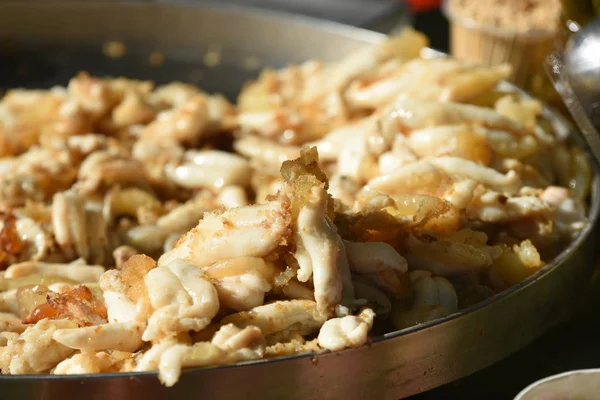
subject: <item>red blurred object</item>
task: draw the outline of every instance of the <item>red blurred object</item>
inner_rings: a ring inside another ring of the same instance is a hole
[[[439,8],[441,5],[442,0],[406,0],[410,7],[413,12],[421,12],[428,11]]]

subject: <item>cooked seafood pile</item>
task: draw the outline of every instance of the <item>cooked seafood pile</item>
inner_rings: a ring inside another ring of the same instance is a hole
[[[511,72],[507,66],[483,67],[450,59],[429,59],[419,56],[428,41],[418,32],[409,30],[330,65],[314,61],[277,70],[267,70],[243,88],[235,107],[224,98],[178,82],[155,88],[151,82],[97,78],[81,72],[64,88],[8,91],[0,103],[0,266],[0,368],[3,374],[70,374],[156,370],[166,386],[175,385],[183,368],[233,363],[307,352],[334,351],[363,345],[372,334],[401,329],[452,314],[522,281],[554,258],[586,225],[586,205],[591,173],[584,153],[556,135],[541,117],[541,104],[496,87]]]

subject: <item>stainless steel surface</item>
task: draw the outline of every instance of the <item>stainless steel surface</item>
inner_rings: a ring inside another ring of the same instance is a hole
[[[572,85],[572,82],[566,70],[566,66],[561,52],[554,52],[547,57],[545,61],[545,68],[556,90],[562,98],[565,105],[571,114],[588,146],[598,162],[600,162],[600,135],[594,123],[591,118],[588,110],[590,105],[588,100],[588,105],[587,110],[582,100],[582,96],[575,91]]]
[[[574,81],[580,81],[596,92],[600,91],[600,18],[596,18],[591,22],[585,25],[576,33],[570,38],[565,48],[565,65],[568,73]]]
[[[600,160],[600,136],[598,132],[598,126],[600,126],[600,19],[597,18],[585,26],[570,38],[565,47],[564,52],[556,52],[548,56],[546,63],[546,68],[555,87],[582,133],[597,160]]]
[[[183,80],[196,82],[207,90],[223,92],[233,98],[243,83],[258,73],[257,68],[247,68],[249,58],[259,68],[269,65],[280,66],[313,58],[334,60],[358,47],[381,39],[381,34],[328,22],[320,22],[318,30],[309,19],[294,16],[282,19],[281,14],[273,12],[257,12],[237,6],[212,6],[185,3],[177,4],[127,2],[120,4],[92,3],[63,3],[51,1],[36,3],[34,8],[30,2],[0,3],[0,51],[3,59],[0,65],[0,88],[19,86],[42,87],[59,83],[66,84],[70,76],[82,69],[94,73],[132,76],[164,83],[174,80]],[[128,50],[123,57],[116,59],[104,57],[101,51],[105,41],[122,41]],[[157,50],[165,54],[166,62],[161,67],[152,67],[148,61],[149,54]],[[214,67],[203,64],[204,54],[215,51],[220,53],[220,63]]]
[[[362,348],[317,356],[300,356],[282,360],[257,362],[239,366],[188,370],[183,373],[180,382],[169,390],[161,386],[155,374],[106,374],[86,376],[0,376],[0,398],[63,400],[83,396],[87,399],[125,398],[129,400],[170,398],[351,399],[399,399],[457,379],[489,365],[525,346],[568,314],[583,286],[588,282],[596,254],[593,229],[590,225],[568,249],[536,275],[488,301],[445,319],[380,337]],[[361,46],[381,40],[382,35],[338,25],[276,15],[252,13],[239,8],[212,8],[158,4],[11,4],[0,4],[0,44],[13,46],[0,51],[0,66],[0,85],[8,87],[28,84],[32,87],[66,83],[67,77],[81,65],[95,74],[126,75],[166,81],[176,79],[195,81],[209,90],[224,88],[232,97],[242,81],[257,73],[243,67],[247,56],[259,57],[267,65],[281,65],[310,58],[335,59]],[[123,59],[107,60],[100,55],[103,40],[122,40],[129,50]],[[600,178],[596,164],[590,218],[594,226],[598,218],[600,202]],[[150,50],[164,50],[169,62],[159,68],[150,68],[145,61]],[[221,51],[221,64],[216,68],[202,65],[203,54],[212,48]],[[568,133],[570,127],[561,117],[545,110],[560,134]],[[23,63],[30,68],[27,75],[14,72],[7,65],[18,66]]]
[[[569,81],[581,104],[595,126],[600,126],[600,18],[596,18],[582,28],[570,38],[565,47],[564,56],[564,72]]]

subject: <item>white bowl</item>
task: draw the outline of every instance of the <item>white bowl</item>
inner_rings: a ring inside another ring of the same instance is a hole
[[[600,369],[587,369],[571,371],[548,377],[533,383],[520,392],[513,400],[591,400],[600,399]]]

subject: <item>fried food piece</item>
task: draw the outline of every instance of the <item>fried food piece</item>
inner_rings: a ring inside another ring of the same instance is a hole
[[[410,277],[414,295],[412,303],[408,308],[401,303],[395,303],[390,318],[393,325],[398,329],[402,329],[447,316],[458,311],[458,300],[455,288],[452,283],[443,277],[433,276],[430,272],[421,270],[415,270],[410,273]]]
[[[8,313],[2,312],[4,313],[0,313],[0,332],[4,333],[5,332],[17,333],[19,334],[23,332],[27,327],[27,325],[22,323],[22,320],[14,314]]]
[[[502,80],[510,77],[511,69],[510,64],[504,64],[488,67],[461,60],[451,59],[417,59],[406,62],[391,73],[387,73],[364,80],[357,80],[348,87],[345,94],[346,100],[352,108],[378,108],[398,97],[433,99],[441,101],[449,101],[462,102],[488,91],[495,86]]]
[[[239,328],[230,323],[222,326],[214,335],[211,341],[204,341],[193,344],[183,344],[170,340],[166,340],[153,345],[142,357],[135,369],[137,371],[144,371],[159,370],[159,377],[162,383],[169,387],[176,383],[181,373],[181,369],[185,367],[199,367],[225,364],[262,358],[264,354],[264,338],[260,330],[254,326],[248,326],[244,328]]]
[[[144,341],[157,341],[161,339],[190,331],[200,331],[210,324],[211,319],[215,317],[219,309],[219,300],[217,291],[213,285],[197,266],[182,260],[173,260],[147,272],[143,278],[150,302],[153,309],[149,317],[147,326],[142,337]]]
[[[133,362],[133,358],[131,354],[116,351],[110,352],[81,351],[62,361],[52,370],[52,374],[59,375],[82,374],[89,374],[126,371],[131,368],[127,366]]]
[[[354,207],[357,211],[352,210],[344,213],[337,213],[336,218],[336,223],[345,239],[358,242],[384,242],[397,249],[400,243],[409,233],[430,232],[454,232],[460,227],[460,214],[457,209],[447,202],[436,197],[421,195],[410,195],[396,196],[374,195],[369,198],[359,200]]]
[[[103,191],[108,187],[117,185],[126,186],[134,186],[144,188],[150,190],[151,188],[145,165],[141,162],[133,158],[129,155],[117,150],[97,151],[85,159],[79,170],[77,177],[78,181],[74,186],[75,190],[88,195]]]
[[[245,311],[261,305],[264,303],[265,294],[269,292],[273,288],[275,280],[281,271],[271,262],[268,262],[261,258],[255,257],[238,257],[216,264],[204,269],[204,273],[210,278],[214,284],[219,296],[219,301],[222,308],[237,311]]]
[[[413,268],[425,270],[439,276],[448,276],[459,275],[481,270],[490,266],[499,255],[499,249],[486,244],[487,240],[485,233],[468,229],[465,229],[449,234],[430,235],[420,237],[409,235],[404,244],[404,252],[409,264]]]
[[[175,259],[180,259],[190,262],[199,267],[204,267],[222,261],[241,256],[261,257],[266,256],[279,246],[286,244],[290,234],[290,208],[289,201],[282,197],[263,204],[237,208],[224,211],[206,214],[197,226],[180,238],[174,249],[163,255],[158,261],[158,265],[164,265]]]
[[[542,268],[544,264],[536,248],[528,239],[520,243],[510,246],[500,246],[501,250],[501,254],[494,262],[489,271],[489,277],[494,287],[498,290],[502,290],[518,283],[530,276]]]
[[[348,348],[359,347],[366,343],[369,331],[372,327],[375,316],[375,313],[370,309],[365,309],[357,316],[347,316],[340,318],[334,318],[329,320],[324,323],[319,332],[317,340],[320,347],[332,351],[339,351]]]
[[[230,153],[214,150],[196,151],[188,150],[184,156],[184,161],[181,165],[175,166],[167,166],[166,173],[167,177],[180,186],[193,189],[202,188],[208,188],[212,190],[219,191],[224,187],[230,185],[239,185],[248,186],[250,182],[251,168],[247,160],[239,156]]]
[[[356,242],[344,241],[346,251],[351,271],[357,273],[364,278],[383,290],[389,295],[396,297],[401,297],[407,289],[408,280],[403,277],[409,268],[406,259],[399,254],[393,247],[386,243],[380,242],[358,243]]]
[[[82,258],[67,264],[61,263],[49,263],[34,261],[28,261],[12,265],[6,269],[4,277],[10,279],[23,278],[29,276],[34,275],[34,279],[39,279],[39,275],[50,277],[59,277],[65,280],[77,282],[81,283],[96,282],[104,272],[105,268],[101,266],[87,265]]]
[[[263,73],[243,88],[236,108],[223,98],[179,82],[154,89],[151,82],[95,77],[83,72],[72,78],[67,88],[10,91],[0,102],[0,171],[0,267],[0,328],[0,368],[3,373],[43,373],[66,374],[129,371],[158,371],[162,384],[173,386],[185,367],[215,366],[305,352],[335,351],[364,345],[374,324],[386,330],[385,318],[399,330],[453,314],[533,275],[588,226],[586,201],[593,172],[583,151],[567,142],[567,134],[547,121],[540,103],[493,86],[510,73],[506,66],[479,66],[459,60],[427,58],[425,36],[409,30],[332,63],[313,61]]]
[[[391,196],[398,195],[422,195],[435,197],[449,202],[457,208],[462,209],[471,201],[478,181],[473,170],[472,176],[465,174],[456,174],[436,165],[436,160],[422,160],[401,166],[387,175],[378,176],[369,181],[361,193],[363,197],[374,196],[370,192],[387,194]],[[492,179],[503,183],[504,177],[492,169]],[[513,179],[513,174],[508,179]],[[470,169],[470,165],[465,168]]]
[[[138,350],[143,345],[142,336],[145,326],[145,324],[137,322],[123,322],[119,323],[105,323],[91,326],[63,329],[57,329],[53,334],[53,339],[58,342],[72,349],[87,350],[107,350],[131,352]]]
[[[55,89],[50,91],[17,89],[8,91],[0,102],[0,156],[4,157],[17,155],[26,151],[32,146],[38,143],[40,136],[47,126],[53,124],[60,116],[60,109],[66,99],[64,91]]]
[[[327,318],[318,311],[318,307],[316,302],[308,300],[292,300],[288,301],[278,301],[257,307],[250,310],[228,315],[222,321],[223,324],[232,323],[239,327],[245,327],[251,325],[257,326],[265,336],[292,328],[304,335],[312,333],[320,328]]]
[[[382,130],[400,133],[407,133],[413,130],[443,125],[472,124],[492,129],[496,129],[508,132],[516,136],[522,136],[528,133],[527,128],[516,121],[508,118],[490,108],[452,102],[441,102],[407,97],[397,99],[382,113],[380,121]]]
[[[14,214],[9,212],[8,213],[2,212],[0,214],[0,218],[2,218],[2,226],[0,229],[0,266],[6,267],[14,262],[24,249],[24,244],[17,229],[16,220],[17,220]]]
[[[199,92],[191,97],[180,105],[160,113],[154,121],[143,128],[139,134],[142,139],[157,142],[174,141],[184,144],[197,144],[203,139],[224,130],[230,129],[235,126],[234,109],[225,98],[219,95],[210,96]]]
[[[132,227],[123,232],[123,240],[128,244],[146,254],[154,254],[162,249],[170,235],[176,235],[176,243],[181,236],[198,224],[206,212],[212,211],[216,206],[213,199],[207,199],[202,196],[197,196],[184,203],[173,208],[165,214],[158,217],[154,223],[138,225]]]
[[[47,290],[46,297],[47,302],[39,305],[31,311],[30,315],[24,318],[23,322],[28,324],[32,323],[36,323],[44,319],[67,319],[72,320],[80,326],[100,325],[107,322],[107,312],[106,307],[103,302],[95,298],[89,288],[84,285],[79,285],[73,288],[67,288],[61,293],[57,293]]]
[[[105,272],[99,279],[100,286],[102,290],[107,310],[108,320],[110,322],[146,321],[151,310],[151,305],[144,279],[145,275],[150,271],[156,267],[156,262],[150,257],[143,255],[134,255],[125,262],[120,270],[110,270]]]
[[[351,301],[355,297],[350,276],[350,271],[343,242],[332,220],[332,214],[333,203],[327,191],[328,187],[326,175],[319,168],[316,147],[308,150],[302,150],[300,159],[286,162],[282,165],[282,174],[287,183],[286,192],[291,199],[292,211],[292,225],[295,241],[295,250],[294,254],[299,266],[297,277],[300,282],[306,282],[312,277],[315,294],[315,298],[321,312],[332,316],[334,308],[344,300]]]
[[[0,347],[0,370],[4,374],[37,374],[46,372],[71,355],[75,350],[69,348],[53,340],[53,335],[56,330],[62,328],[72,328],[77,326],[75,322],[70,320],[57,320],[43,319],[34,325],[27,328],[23,333],[11,337],[4,346]]]

